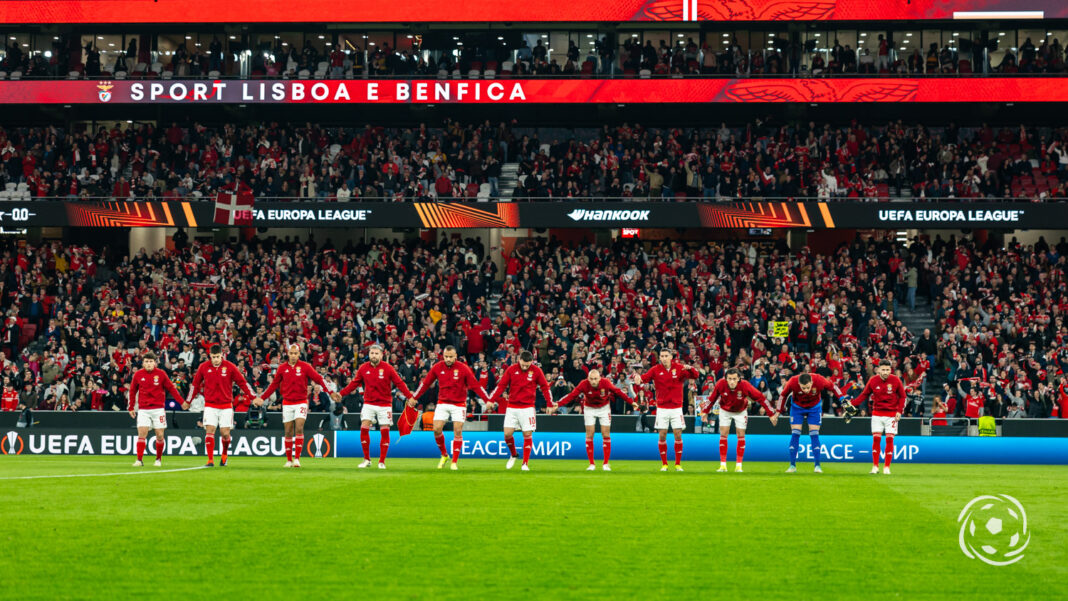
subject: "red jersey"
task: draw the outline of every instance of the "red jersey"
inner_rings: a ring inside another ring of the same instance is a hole
[[[759,403],[769,415],[777,412],[769,405],[765,396],[746,380],[740,380],[735,388],[731,389],[725,378],[718,381],[709,397],[709,402],[714,404],[718,398],[720,405],[720,410],[732,412],[746,411],[749,404],[747,398]]]
[[[188,398],[190,402],[198,393],[203,392],[206,407],[218,409],[228,409],[233,407],[233,386],[237,385],[241,392],[247,396],[255,397],[236,365],[229,361],[224,359],[218,368],[209,361],[203,362],[198,368],[194,376]]]
[[[832,389],[837,397],[841,397],[842,393],[838,386],[820,375],[812,374],[812,386],[808,394],[801,391],[799,376],[793,376],[782,389],[778,403],[779,408],[785,407],[785,403],[789,395],[793,396],[793,404],[803,408],[811,408],[821,403],[821,392]]]
[[[279,366],[271,383],[263,394],[263,398],[269,397],[275,390],[280,390],[284,405],[295,405],[308,403],[308,388],[311,382],[317,383],[326,390],[326,384],[320,375],[315,371],[311,365],[304,361],[299,361],[293,366],[287,361]]]
[[[569,403],[576,398],[582,396],[582,406],[593,408],[599,408],[607,405],[613,396],[617,397],[628,403],[633,402],[622,391],[607,380],[602,378],[595,389],[587,379],[582,380],[574,389],[557,402],[561,405]]]
[[[518,364],[513,364],[506,368],[491,397],[490,402],[496,402],[507,392],[509,396],[507,403],[509,407],[517,409],[535,407],[536,389],[540,388],[547,403],[553,403],[548,383],[541,368],[533,364],[526,370],[522,370]]]
[[[974,394],[969,394],[966,398],[965,413],[966,417],[976,419],[980,417],[980,410],[984,408],[985,404],[985,400],[982,395]]]
[[[640,377],[643,383],[653,382],[655,389],[655,404],[658,408],[669,409],[683,408],[683,382],[688,379],[693,379],[699,376],[698,372],[694,369],[685,369],[681,363],[672,362],[670,367],[666,368],[659,362]]]
[[[5,390],[0,397],[0,411],[13,411],[17,410],[19,399],[19,391],[12,389]]]
[[[380,360],[377,365],[367,362],[360,365],[350,383],[340,391],[341,396],[347,396],[363,385],[363,399],[366,404],[383,407],[389,407],[392,403],[392,389],[395,385],[407,398],[412,396],[411,392],[392,366]]]
[[[902,412],[906,401],[904,386],[896,375],[891,374],[884,380],[878,375],[871,377],[862,392],[856,398],[851,401],[854,406],[861,406],[870,396],[872,403],[872,415],[879,417],[893,417]]]
[[[457,361],[451,366],[446,365],[444,361],[439,361],[433,365],[413,396],[420,398],[436,380],[438,385],[438,404],[445,404],[466,406],[468,390],[472,390],[481,398],[488,403],[490,399],[483,387],[478,382],[470,368],[464,363]]]
[[[180,401],[184,398],[162,369],[158,367],[150,371],[141,368],[134,373],[129,390],[129,399],[128,410],[140,409],[144,410],[153,409],[161,409],[165,407],[166,392],[169,392],[174,399]]]

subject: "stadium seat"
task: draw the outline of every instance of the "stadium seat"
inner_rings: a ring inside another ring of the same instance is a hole
[[[9,76],[11,80],[21,80],[22,76],[22,71],[18,70],[12,72]]]
[[[216,80],[214,79],[219,79],[221,73],[217,70],[212,70],[208,72],[208,78],[211,79]]]
[[[6,79],[8,74],[6,71],[0,71],[0,80]]]
[[[648,69],[641,69],[638,73],[640,78],[647,79],[651,77],[652,72]]]
[[[302,69],[297,73],[298,79],[305,80],[309,79],[311,76],[311,72],[307,69]]]
[[[486,79],[495,79],[496,75],[496,71],[491,69],[486,69],[483,74],[483,78]]]
[[[173,75],[173,73],[172,72],[168,70],[164,70],[161,75],[162,80],[168,80],[172,79]]]
[[[472,69],[468,71],[468,78],[471,79],[479,79],[481,74],[481,71],[474,69]]]
[[[72,80],[80,79],[82,74],[78,71],[70,71],[68,74],[67,79]]]
[[[479,190],[476,197],[478,201],[488,201],[491,197],[491,192],[492,188],[489,183],[484,183],[479,185]]]
[[[119,80],[123,80],[127,79],[127,75],[128,75],[126,71],[119,71],[114,74],[114,78]]]
[[[441,80],[445,80],[448,79],[449,73],[446,69],[439,69],[437,75],[437,79]]]
[[[501,74],[511,74],[514,70],[514,63],[511,61],[505,61],[501,63]]]

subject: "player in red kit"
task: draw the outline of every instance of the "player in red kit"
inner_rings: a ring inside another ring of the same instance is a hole
[[[906,396],[903,384],[897,376],[892,374],[892,363],[884,358],[877,367],[877,375],[870,378],[862,392],[845,407],[850,414],[856,413],[856,407],[864,403],[870,398],[872,402],[871,423],[873,438],[873,466],[870,473],[878,474],[881,437],[886,436],[884,474],[890,474],[890,467],[894,450],[893,439],[897,432],[898,423],[906,401]]]
[[[308,390],[310,383],[314,382],[327,391],[326,383],[310,364],[300,360],[300,346],[292,343],[287,349],[287,361],[279,365],[272,381],[260,398],[252,399],[258,407],[275,391],[279,389],[283,403],[283,411],[284,441],[287,457],[284,467],[301,467],[299,460],[304,440],[303,427],[308,415]]]
[[[739,369],[731,368],[726,370],[724,378],[717,382],[709,398],[709,404],[719,402],[720,458],[720,465],[717,472],[727,472],[728,437],[732,422],[735,427],[737,440],[735,472],[743,472],[743,463],[745,448],[745,433],[747,426],[748,409],[750,401],[758,402],[769,415],[773,426],[777,424],[778,412],[768,404],[767,398],[747,381],[742,381]]]
[[[533,445],[532,439],[536,426],[535,402],[537,389],[541,389],[543,395],[549,405],[553,403],[548,383],[540,367],[533,364],[533,355],[528,351],[521,351],[518,364],[514,364],[505,369],[489,402],[497,402],[504,397],[508,398],[504,424],[504,437],[509,449],[510,456],[506,464],[506,469],[512,469],[516,460],[516,449],[513,436],[515,428],[523,432],[523,452],[522,471],[529,471],[529,460]]]
[[[441,469],[449,459],[443,432],[446,421],[453,422],[452,461],[450,469],[457,470],[459,457],[462,449],[462,430],[466,417],[466,403],[469,390],[473,391],[486,402],[490,402],[489,396],[466,364],[457,361],[456,349],[452,345],[445,347],[442,360],[433,365],[413,396],[418,399],[436,382],[438,386],[438,399],[433,418],[434,436],[442,456],[437,467]]]
[[[681,460],[683,445],[682,435],[685,428],[685,421],[683,415],[683,385],[685,380],[698,378],[700,374],[696,369],[673,360],[674,352],[668,349],[664,349],[659,352],[659,363],[651,368],[644,374],[633,373],[633,382],[639,386],[649,382],[654,383],[655,393],[656,416],[654,427],[659,433],[659,451],[662,462],[661,471],[668,471],[666,436],[669,429],[674,431],[675,469],[682,472]]]
[[[789,448],[790,465],[786,473],[795,473],[801,433],[805,420],[808,425],[814,459],[814,473],[821,473],[821,449],[819,437],[823,407],[822,392],[832,390],[838,399],[843,395],[841,391],[834,383],[819,375],[805,372],[791,378],[781,390],[778,408],[782,410],[788,398],[792,398],[790,413],[791,421],[791,436]]]
[[[233,389],[235,385],[249,398],[255,397],[246,380],[235,364],[223,358],[222,347],[216,343],[209,348],[209,361],[203,362],[198,368],[194,376],[189,394],[182,408],[186,410],[197,395],[203,391],[205,404],[203,419],[206,433],[205,444],[208,461],[206,466],[214,467],[214,451],[218,441],[216,435],[217,427],[221,435],[220,454],[220,465],[224,468],[227,464],[231,430],[234,426]]]
[[[353,378],[345,388],[333,395],[336,402],[360,388],[363,388],[363,406],[361,410],[361,441],[364,459],[357,467],[366,468],[371,465],[370,454],[370,428],[374,422],[379,426],[381,436],[378,469],[386,469],[385,462],[390,442],[390,427],[393,423],[392,418],[392,391],[395,386],[408,400],[409,405],[413,406],[417,403],[411,392],[392,366],[382,361],[384,350],[377,344],[370,347],[368,353],[369,361],[359,366]]]
[[[595,428],[599,419],[601,425],[603,449],[603,471],[610,471],[611,440],[610,436],[611,424],[611,408],[609,403],[613,397],[618,397],[637,409],[639,405],[601,375],[598,369],[591,369],[586,379],[582,380],[574,389],[558,401],[556,405],[565,405],[581,396],[586,434],[586,449],[590,464],[586,470],[592,472],[595,468],[594,443]]]
[[[169,392],[174,399],[180,401],[183,397],[163,370],[157,367],[156,355],[150,351],[143,356],[142,368],[134,373],[130,384],[128,409],[132,418],[137,419],[138,439],[136,445],[137,459],[132,466],[139,467],[143,466],[143,457],[147,442],[146,438],[150,429],[154,430],[156,438],[156,455],[155,466],[162,466],[162,455],[166,445],[164,435],[167,425],[165,410],[166,393]]]

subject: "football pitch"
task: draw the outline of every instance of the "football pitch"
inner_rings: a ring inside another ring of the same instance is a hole
[[[305,458],[303,469],[282,469],[282,459],[237,457],[228,468],[176,470],[201,466],[203,458],[165,458],[164,468],[130,468],[131,457],[0,457],[3,547],[0,563],[0,599],[246,598],[495,599],[810,599],[998,597],[1047,599],[1068,598],[1068,470],[1063,467],[899,464],[891,476],[868,475],[868,464],[825,464],[825,474],[811,474],[811,464],[799,464],[799,474],[784,475],[785,463],[749,463],[744,474],[716,474],[717,463],[685,463],[685,473],[660,473],[655,462],[616,462],[613,472],[585,473],[585,461],[533,461],[531,472],[505,471],[502,460],[464,460],[459,472],[435,469],[437,460],[391,459],[388,470],[356,470],[357,460]],[[1026,510],[1031,541],[1019,563],[997,568],[964,556],[958,542],[958,514],[973,497],[1003,493],[1017,498]]]

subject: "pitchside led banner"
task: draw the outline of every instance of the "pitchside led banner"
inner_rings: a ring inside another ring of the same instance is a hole
[[[1068,438],[930,437],[897,436],[895,440],[894,461],[906,463],[1042,464],[1053,465],[1068,465]],[[535,433],[532,458],[587,460],[584,433]],[[871,462],[871,436],[821,436],[822,458],[824,462]],[[612,437],[612,457],[618,460],[659,461],[657,434],[616,433]],[[464,432],[463,458],[507,459],[508,451],[501,432]],[[746,459],[753,461],[787,462],[788,435],[746,435]],[[431,432],[415,432],[391,443],[389,457],[436,458],[441,455]],[[719,461],[719,436],[708,434],[685,435],[684,461]],[[359,431],[336,432],[335,451],[337,457],[363,457]],[[803,460],[813,460],[812,449],[803,443],[799,457]],[[735,441],[731,435],[729,460],[734,461]],[[371,449],[378,449],[378,433],[372,433]],[[601,459],[601,449],[598,443],[594,450]]]
[[[906,463],[1029,464],[1068,465],[1068,438],[992,437],[930,437],[898,436],[895,440],[895,461]],[[108,430],[73,433],[69,429],[9,429],[0,439],[0,455],[70,455],[125,456],[134,454],[136,437],[130,430]],[[359,431],[319,432],[307,435],[304,453],[306,457],[363,457]],[[534,438],[533,458],[586,460],[584,433],[538,432]],[[234,430],[230,455],[236,457],[249,456],[280,457],[284,455],[281,432]],[[871,438],[867,436],[829,436],[821,436],[822,457],[824,462],[871,462]],[[616,433],[613,437],[613,455],[617,460],[659,460],[656,434]],[[464,432],[463,458],[506,459],[508,451],[500,432]],[[431,433],[420,431],[392,441],[389,457],[437,459],[440,453]],[[747,436],[746,458],[753,461],[787,461],[788,435],[751,435]],[[167,455],[192,456],[203,454],[202,430],[167,430]],[[718,461],[718,435],[692,434],[685,437],[684,459],[692,461]],[[812,460],[812,450],[809,444],[801,444],[801,460]],[[371,449],[378,450],[379,432],[372,432]],[[149,436],[148,454],[154,453],[154,437]],[[730,440],[730,460],[734,459],[735,440]],[[601,458],[600,444],[594,446],[597,457]]]

